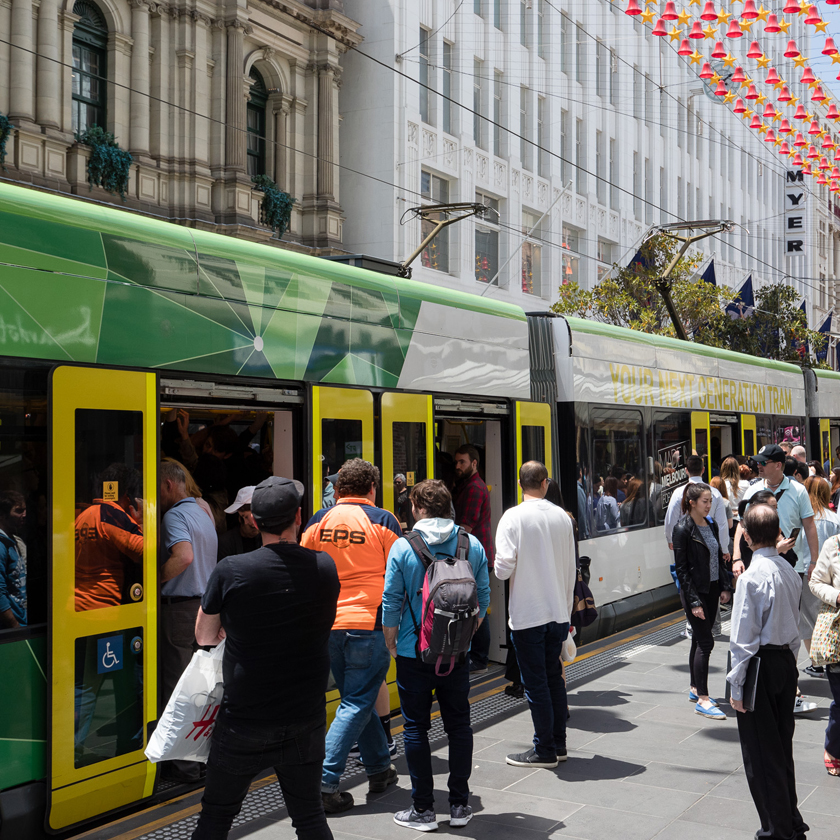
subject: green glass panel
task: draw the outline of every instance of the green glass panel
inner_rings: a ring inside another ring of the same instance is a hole
[[[247,300],[237,265],[233,259],[199,252],[199,293],[207,296],[243,302]]]
[[[321,324],[321,318],[310,315],[293,313],[278,309],[273,314],[263,333],[264,345],[263,352],[277,378],[303,379],[309,363],[310,358]]]
[[[102,238],[110,271],[124,280],[140,285],[190,293],[195,293],[197,288],[197,273],[194,255],[187,249],[106,234]]]
[[[169,297],[141,287],[109,284],[105,300],[102,330],[97,361],[114,365],[175,366],[185,370],[206,370],[204,358],[211,355],[246,348],[253,349],[253,339],[249,336],[238,333],[191,310],[192,299],[185,295],[180,305]],[[239,361],[240,366],[245,360],[247,352]],[[232,363],[224,371],[230,371]]]
[[[0,347],[6,345],[13,325],[17,327],[17,335],[23,338],[25,356],[28,339],[41,346],[50,346],[50,339],[66,351],[58,356],[49,352],[43,357],[68,358],[77,361],[94,362],[101,324],[102,306],[106,284],[100,280],[65,276],[8,267],[0,273],[0,287],[14,302],[17,312],[4,308],[0,316],[3,326],[0,330]],[[28,317],[41,334],[36,338],[23,325]]]
[[[342,360],[337,363],[333,368],[324,375],[321,381],[325,383],[336,384],[347,384],[352,385],[357,384],[355,377],[355,371],[352,360],[349,356],[345,356]]]
[[[0,737],[3,759],[0,763],[0,790],[45,778],[46,772],[46,690],[46,638],[32,638],[0,645],[0,670],[6,686],[14,688],[4,692],[3,712],[0,716]]]
[[[0,211],[0,243],[7,247],[0,248],[0,260],[33,268],[72,273],[82,273],[96,277],[104,277],[105,262],[101,237],[97,232],[42,219]]]
[[[233,331],[252,338],[254,334],[251,312],[246,304],[199,296],[187,296],[173,292],[160,292],[159,294],[181,306],[187,306],[189,310]]]
[[[351,288],[351,295],[352,307],[344,317],[350,317],[353,321],[392,327],[389,309],[385,303],[382,293],[378,291],[358,288]]]
[[[356,357],[364,360],[371,365],[372,369],[399,377],[404,361],[404,355],[395,331],[390,326],[381,327],[354,321],[351,327],[351,353]],[[359,381],[359,384],[379,384],[379,381]]]
[[[399,376],[376,366],[353,354],[349,358],[352,363],[356,384],[384,387],[397,387]]]
[[[162,370],[174,370],[229,375],[248,374],[247,369],[243,369],[247,364],[249,354],[253,351],[253,347],[218,352],[199,357],[185,360],[178,360],[174,362],[156,366]]]

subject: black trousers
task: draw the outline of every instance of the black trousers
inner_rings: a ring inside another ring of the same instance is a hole
[[[333,836],[326,820],[321,797],[321,778],[325,749],[326,717],[322,714],[312,720],[285,725],[264,721],[241,721],[219,718],[213,734],[201,811],[191,840],[226,840],[233,821],[240,811],[243,801],[256,774],[271,766],[275,771],[290,818],[299,840],[332,840]]]
[[[738,728],[748,785],[761,822],[756,838],[771,838],[775,840],[800,840],[808,830],[797,807],[793,753],[794,716],[793,711],[797,682],[796,660],[792,652],[788,650],[760,650],[758,654],[761,660],[759,671],[754,712],[737,713]]]
[[[680,595],[687,619],[692,629],[692,641],[689,658],[690,678],[690,684],[696,688],[698,695],[708,695],[708,676],[710,655],[714,647],[713,625],[716,618],[719,604],[719,585],[716,581],[710,585],[710,592],[698,594],[703,603],[704,618],[700,619],[694,616],[690,605],[681,591]]]

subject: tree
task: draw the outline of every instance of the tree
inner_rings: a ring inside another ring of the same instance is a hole
[[[731,318],[724,309],[734,299],[732,290],[692,279],[700,260],[698,255],[680,258],[670,277],[672,300],[685,328],[695,342],[763,357],[802,363],[809,359],[807,348],[816,349],[822,346],[825,336],[807,327],[806,316],[797,306],[798,294],[789,286],[777,285],[761,288],[755,294],[755,310],[745,318]],[[591,290],[582,289],[576,282],[560,286],[560,298],[551,308],[556,313],[591,319],[644,332],[675,337],[676,331],[655,283],[675,256],[678,245],[672,238],[660,235],[651,238],[643,245],[634,263],[625,267],[614,266],[612,274]]]

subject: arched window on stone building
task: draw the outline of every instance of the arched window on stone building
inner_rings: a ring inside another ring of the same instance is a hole
[[[251,68],[250,75],[252,82],[250,90],[250,97],[247,107],[247,164],[249,176],[261,175],[266,173],[266,110],[268,95],[268,91],[262,76],[256,68]]]
[[[74,132],[82,133],[94,124],[106,129],[107,73],[107,46],[108,30],[104,16],[97,6],[89,0],[76,0],[72,12],[80,18],[74,28],[72,44],[73,67],[72,78],[72,127]]]

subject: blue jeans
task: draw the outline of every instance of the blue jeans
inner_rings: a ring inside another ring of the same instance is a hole
[[[327,794],[339,790],[339,781],[345,769],[349,751],[356,742],[359,746],[360,757],[369,776],[385,771],[391,766],[390,754],[384,730],[374,710],[377,694],[390,666],[390,656],[381,630],[353,630],[331,630],[329,645],[331,671],[341,696],[341,701],[326,738],[326,757],[324,761],[321,790]]]
[[[424,663],[415,658],[397,656],[397,682],[404,721],[404,746],[412,787],[412,796],[416,810],[434,809],[434,781],[428,732],[431,726],[431,709],[434,695],[438,702],[442,721],[449,743],[449,775],[448,784],[450,805],[467,805],[469,797],[469,780],[472,764],[473,734],[470,722],[469,689],[469,662],[455,666],[449,675],[443,677],[436,674],[434,665]]]
[[[511,630],[511,634],[535,730],[533,742],[537,755],[541,758],[554,760],[557,748],[566,748],[567,693],[560,662],[561,647],[568,635],[569,623],[550,622],[536,627],[519,630]]]
[[[201,811],[191,840],[225,840],[255,775],[269,766],[275,770],[291,820],[299,840],[332,840],[333,836],[326,820],[319,788],[326,726],[325,717],[322,713],[311,720],[283,725],[272,722],[256,720],[230,720],[220,715],[213,733]]]

